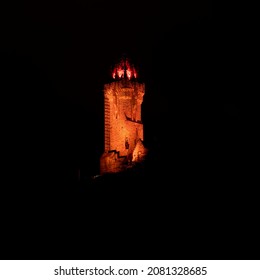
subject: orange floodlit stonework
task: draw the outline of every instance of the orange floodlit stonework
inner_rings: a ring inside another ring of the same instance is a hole
[[[135,166],[136,163],[142,162],[147,154],[147,150],[144,146],[143,141],[143,124],[141,118],[141,106],[145,92],[145,84],[137,82],[137,72],[127,59],[122,59],[120,63],[115,66],[112,73],[113,82],[104,85],[104,152],[100,159],[100,174],[121,172],[131,167]]]

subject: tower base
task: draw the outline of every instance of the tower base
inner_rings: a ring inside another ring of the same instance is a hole
[[[136,163],[140,163],[144,161],[148,153],[148,152],[147,148],[145,148],[141,139],[139,139],[132,153],[131,153],[127,156],[120,156],[120,152],[115,150],[110,151],[106,152],[103,153],[100,159],[100,174],[102,175],[108,173],[117,173],[122,172],[129,168],[133,167]]]

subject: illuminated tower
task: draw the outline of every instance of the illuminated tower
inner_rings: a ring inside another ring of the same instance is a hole
[[[100,173],[115,173],[123,171],[128,168],[133,166],[137,163],[143,161],[147,153],[147,149],[143,146],[143,126],[141,118],[141,105],[143,101],[143,97],[145,92],[145,84],[137,82],[137,74],[135,68],[129,63],[128,59],[124,58],[115,67],[112,72],[113,82],[104,85],[104,152],[101,157],[100,162]]]

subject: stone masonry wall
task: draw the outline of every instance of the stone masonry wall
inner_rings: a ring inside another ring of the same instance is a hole
[[[126,79],[117,81],[104,85],[105,113],[105,154],[112,150],[118,152],[119,157],[125,156],[131,160],[133,151],[139,139],[143,140],[143,125],[141,121],[141,105],[143,100],[144,90],[144,84],[141,84],[135,81],[130,81]],[[105,173],[104,168],[108,173],[111,168],[111,172],[115,172],[115,169],[118,169],[115,157],[111,162],[111,155],[109,156],[102,155],[100,167]]]

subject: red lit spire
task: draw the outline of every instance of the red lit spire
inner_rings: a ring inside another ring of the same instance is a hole
[[[137,78],[137,73],[135,67],[131,64],[130,64],[129,60],[125,57],[123,58],[122,58],[120,62],[116,64],[112,72],[112,75],[113,79],[117,79],[128,78],[129,80],[135,78]]]

